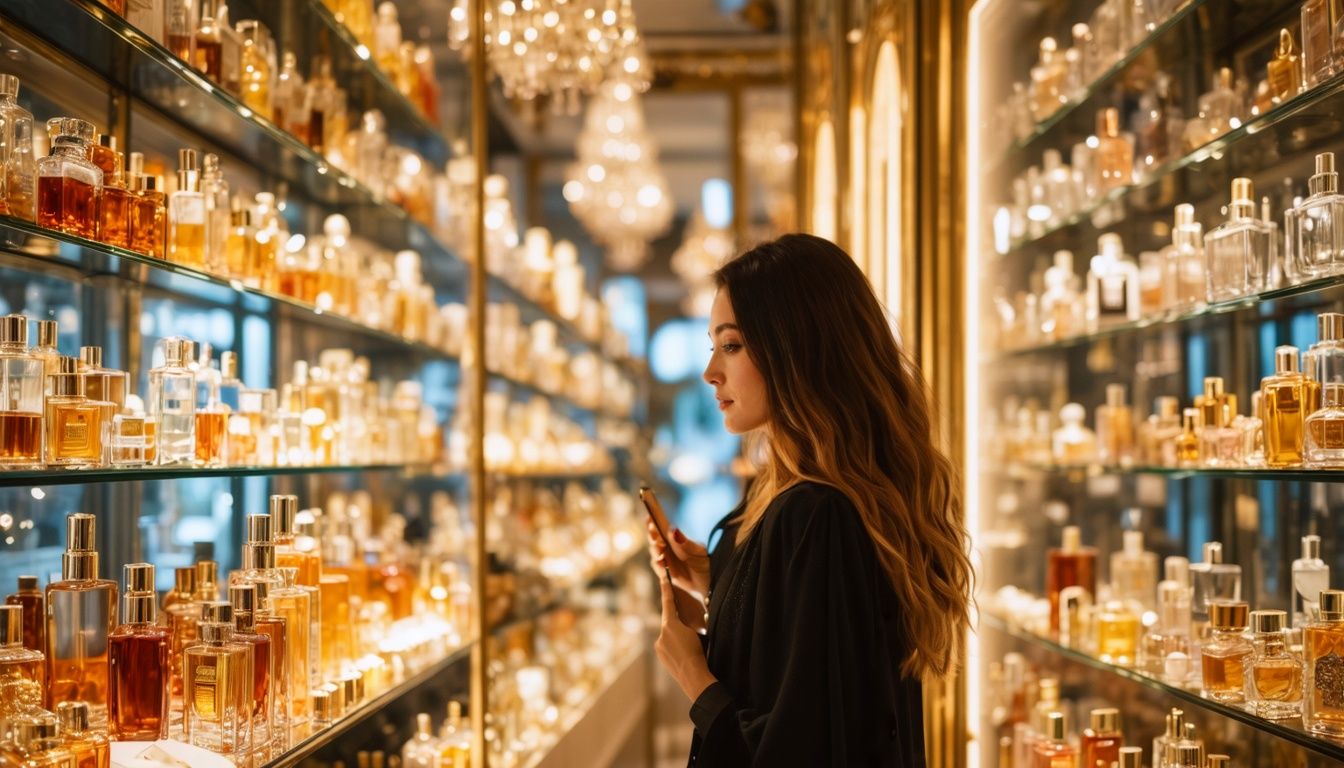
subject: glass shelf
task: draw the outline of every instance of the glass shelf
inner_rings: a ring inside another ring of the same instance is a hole
[[[1294,306],[1321,298],[1322,294],[1344,286],[1344,275],[1334,275],[1274,289],[1226,301],[1203,304],[1193,309],[1145,318],[1135,321],[1108,325],[1096,331],[1042,344],[1005,350],[990,357],[990,362],[1068,349],[1089,344],[1102,339],[1138,332],[1146,329],[1172,327],[1215,315],[1243,311],[1254,311],[1261,316],[1274,315],[1275,307],[1266,305],[1272,302],[1288,300],[1287,305]]]
[[[1070,478],[1105,475],[1155,475],[1178,479],[1202,477],[1273,481],[1344,482],[1344,469],[1320,469],[1298,468],[1275,469],[1243,467],[1221,468],[1188,468],[1153,466],[1126,466],[1090,464],[1057,465],[1011,463],[994,466],[989,472],[1010,477],[1022,478],[1034,475],[1062,475]]]
[[[326,728],[311,734],[293,746],[282,755],[261,765],[261,768],[285,768],[298,765],[325,746],[334,742],[371,716],[378,713],[397,700],[413,692],[437,678],[451,667],[469,661],[473,643],[467,643],[440,660],[429,665],[378,695],[365,699],[360,705]]]
[[[429,478],[437,480],[459,482],[465,478],[461,472],[425,464],[370,464],[364,465],[264,466],[242,466],[213,468],[188,466],[140,467],[109,467],[82,469],[0,470],[0,487],[44,486],[120,482],[141,482],[193,478],[342,474],[369,472],[398,473],[408,478]]]
[[[1079,650],[1061,645],[1051,640],[1012,626],[998,617],[981,613],[979,619],[980,629],[988,628],[1025,643],[1031,644],[1072,661],[1167,694],[1184,702],[1199,707],[1301,746],[1333,760],[1344,760],[1344,743],[1329,740],[1313,735],[1304,729],[1300,718],[1285,720],[1268,720],[1257,716],[1243,708],[1206,699],[1196,691],[1172,685],[1133,669],[1109,664]]]

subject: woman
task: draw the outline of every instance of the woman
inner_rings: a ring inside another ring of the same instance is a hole
[[[742,504],[715,527],[720,536],[712,555],[676,529],[669,554],[651,525],[650,552],[662,586],[663,623],[656,647],[659,659],[690,699],[695,728],[690,763],[696,766],[924,766],[921,677],[949,674],[967,624],[971,573],[952,465],[933,443],[931,406],[920,373],[903,355],[866,280],[848,255],[827,240],[795,233],[761,245],[721,267],[709,327],[714,350],[703,377],[713,388],[729,432],[760,432],[769,456]]]

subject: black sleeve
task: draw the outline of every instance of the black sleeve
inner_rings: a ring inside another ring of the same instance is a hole
[[[691,716],[701,740],[695,764],[705,767],[760,765],[844,766],[871,763],[875,754],[874,726],[888,711],[890,685],[877,670],[891,668],[881,655],[890,653],[882,639],[880,608],[874,589],[875,558],[872,542],[852,505],[838,492],[830,488],[792,494],[778,509],[770,510],[755,535],[763,536],[757,601],[752,619],[750,691],[730,691],[723,682],[710,686],[694,703]]]

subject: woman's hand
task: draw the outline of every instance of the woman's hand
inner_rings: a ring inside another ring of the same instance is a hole
[[[662,620],[660,633],[655,643],[655,650],[660,662],[676,681],[690,701],[694,702],[716,679],[709,671],[701,642],[697,633],[678,618],[676,594],[678,590],[664,577],[658,579],[661,587]]]
[[[704,546],[685,537],[679,529],[674,529],[669,533],[673,557],[669,557],[664,543],[651,519],[646,524],[652,568],[660,580],[665,580],[665,570],[670,571],[674,584],[702,601],[708,596],[710,587],[710,559]]]

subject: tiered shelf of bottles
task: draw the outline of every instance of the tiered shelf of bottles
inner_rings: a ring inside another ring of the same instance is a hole
[[[15,0],[0,8],[0,39],[126,97],[155,120],[165,122],[184,145],[206,141],[265,174],[272,184],[284,185],[291,198],[346,215],[356,233],[388,250],[410,249],[421,253],[425,278],[438,292],[465,295],[473,266],[426,225],[187,65],[161,44],[94,0]],[[459,356],[285,295],[177,263],[52,230],[0,214],[0,266],[71,280],[105,277],[175,295],[206,296],[218,306],[271,314],[279,320],[346,335],[349,344],[418,362],[459,363]],[[260,17],[331,56],[342,82],[369,109],[379,109],[386,118],[390,140],[419,152],[433,166],[441,168],[451,152],[442,130],[431,122],[373,61],[367,48],[318,0],[253,5],[241,0],[234,18]],[[423,464],[192,467],[188,466],[0,471],[0,488],[222,477],[329,475],[379,473],[464,487],[465,468]],[[448,668],[465,662],[475,639],[465,639],[465,645],[346,712],[341,719],[295,743],[267,767],[293,766],[329,747],[384,707],[438,680]],[[643,375],[639,362],[607,355],[600,342],[499,275],[486,274],[488,300],[517,304],[525,323],[545,318],[557,326],[560,344],[572,351],[591,351],[635,380]],[[488,387],[520,398],[545,397],[565,413],[587,419],[629,420],[631,416],[605,406],[580,403],[539,384],[490,373]],[[491,470],[491,480],[558,484],[610,477],[611,470],[514,472]],[[552,601],[509,622],[530,622],[564,603]],[[634,562],[626,557],[615,567],[590,575],[587,581],[610,579]],[[59,104],[60,93],[42,96]]]
[[[1195,688],[1176,686],[1025,630],[985,602],[1006,582],[1032,590],[1034,574],[1043,573],[1047,549],[1059,543],[1058,499],[1069,505],[1069,522],[1084,529],[1084,543],[1118,550],[1122,519],[1148,533],[1148,549],[1197,560],[1204,540],[1223,540],[1231,561],[1247,564],[1243,596],[1254,609],[1286,609],[1290,585],[1288,565],[1298,554],[1299,534],[1321,533],[1326,561],[1341,572],[1340,528],[1327,514],[1324,499],[1344,477],[1337,469],[1031,463],[1003,456],[1000,431],[984,431],[984,441],[967,449],[979,453],[978,536],[989,582],[981,584],[980,665],[997,660],[1004,651],[1026,648],[1046,672],[1057,670],[1111,702],[1144,703],[1137,728],[1126,719],[1126,742],[1144,746],[1146,765],[1155,759],[1147,750],[1167,706],[1186,706],[1267,736],[1248,745],[1210,744],[1210,752],[1234,751],[1234,764],[1270,764],[1297,749],[1307,764],[1344,759],[1342,745],[1304,729],[1302,721],[1267,721],[1236,705],[1214,702]],[[1089,425],[1105,384],[1157,378],[1145,391],[1177,396],[1186,407],[1204,375],[1223,375],[1246,413],[1274,344],[1314,342],[1314,313],[1337,310],[1344,297],[1343,272],[1294,284],[1287,281],[1257,293],[1100,325],[1063,338],[997,334],[968,364],[980,368],[980,411],[967,418],[984,425],[1009,396],[1034,400],[1048,411],[1070,401],[1086,406]],[[1141,170],[1130,184],[1113,189],[1068,215],[1017,237],[983,235],[981,251],[968,254],[967,278],[980,284],[982,324],[995,324],[988,300],[997,286],[1029,290],[1027,276],[1059,249],[1070,249],[1085,273],[1100,234],[1119,233],[1130,256],[1167,245],[1174,205],[1193,202],[1207,232],[1224,220],[1218,213],[1232,177],[1251,177],[1263,193],[1289,175],[1305,185],[1316,152],[1344,150],[1338,115],[1344,107],[1344,74],[1334,74],[1257,113],[1243,113],[1232,129]],[[1135,96],[1134,80],[1141,82],[1158,70],[1171,73],[1186,118],[1219,65],[1232,66],[1253,85],[1264,77],[1264,50],[1273,48],[1280,26],[1289,29],[1300,48],[1300,3],[1187,0],[1139,38],[1129,50],[1028,132],[991,146],[972,173],[979,180],[982,210],[972,210],[967,224],[989,232],[994,207],[1010,201],[1010,182],[1052,148],[1068,159],[1070,145],[1094,134],[1096,113]],[[1052,35],[1068,47],[1068,22],[1083,21],[1096,3],[1054,5],[1034,19],[1004,19],[1013,4],[1000,2],[982,32],[1000,52],[1034,50],[1041,37]],[[979,102],[984,120],[970,129],[1000,139],[1005,129],[994,109],[1004,102],[1004,92],[979,92],[972,76],[970,98]],[[1160,342],[1176,352],[1180,368],[1148,374],[1134,367]],[[1136,426],[1150,411],[1151,402],[1133,402],[1135,386],[1128,386]],[[994,765],[992,738],[983,738],[982,764]],[[1027,79],[1027,69],[1013,63],[1007,81]],[[987,60],[978,79],[1004,61]],[[1072,727],[1077,732],[1088,725],[1083,711]],[[1022,526],[1019,535],[999,525]]]

